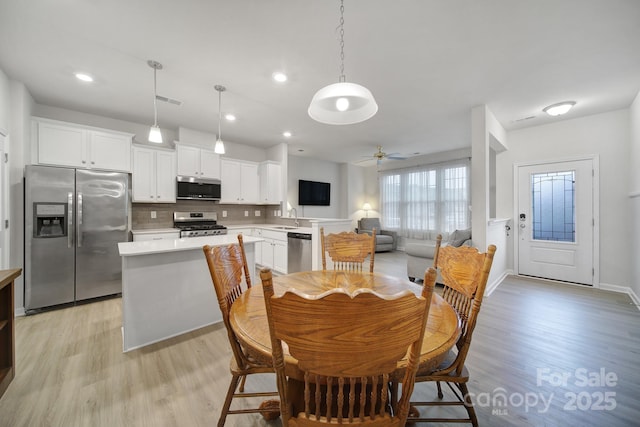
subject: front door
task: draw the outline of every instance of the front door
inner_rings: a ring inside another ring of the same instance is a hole
[[[518,274],[590,285],[594,284],[594,174],[593,159],[571,161],[523,166],[518,166],[518,212],[516,222],[518,241]]]

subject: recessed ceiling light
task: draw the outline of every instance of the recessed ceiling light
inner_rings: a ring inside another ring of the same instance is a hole
[[[282,72],[276,72],[272,74],[274,81],[282,83],[287,81],[287,75]]]
[[[292,136],[292,133],[288,131],[284,131],[283,134],[284,137],[288,138]]]
[[[562,115],[568,112],[576,103],[575,101],[567,101],[548,106],[543,109],[543,111],[552,116]]]
[[[75,77],[80,80],[84,82],[92,82],[94,81],[93,77],[87,74],[83,73],[75,73]]]
[[[225,117],[226,120],[230,121],[234,121],[236,120],[236,116],[232,114],[226,114]]]

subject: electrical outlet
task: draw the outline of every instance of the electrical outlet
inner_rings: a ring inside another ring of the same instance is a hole
[[[225,218],[227,217],[227,212],[228,211],[224,210],[222,212],[222,217]]]
[[[261,215],[261,212],[258,210],[255,211],[255,216],[258,217]]]
[[[244,216],[247,217],[249,216],[249,211],[247,210],[244,211]]]
[[[156,219],[157,217],[157,212],[155,211],[150,211],[150,215],[151,219]]]

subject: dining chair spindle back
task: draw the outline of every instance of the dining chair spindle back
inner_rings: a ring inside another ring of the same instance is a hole
[[[417,296],[409,290],[390,296],[383,296],[370,289],[360,287],[351,294],[343,288],[335,288],[317,296],[308,296],[292,288],[280,296],[274,296],[271,270],[265,268],[260,272],[270,333],[273,359],[280,396],[283,427],[341,425],[379,427],[399,427],[405,425],[418,361],[434,287],[436,272],[432,269],[424,283],[421,296]],[[397,405],[389,400],[389,384],[397,369],[398,361],[408,357],[407,367],[402,374],[402,395]],[[298,377],[286,379],[285,366],[283,343],[286,343],[289,354],[297,360]]]
[[[434,370],[423,371],[419,370],[416,377],[416,383],[423,382],[435,382],[437,386],[438,400],[429,402],[419,401],[412,401],[410,406],[445,406],[460,405],[465,407],[467,412],[467,418],[440,418],[410,417],[410,421],[423,422],[467,422],[477,427],[478,421],[470,397],[467,385],[469,378],[469,372],[465,365],[465,361],[470,347],[472,336],[480,309],[493,260],[496,249],[496,245],[489,245],[486,253],[480,253],[476,248],[464,246],[457,247],[451,246],[441,246],[436,253],[434,262],[438,269],[443,281],[442,297],[455,309],[460,319],[462,331],[454,350],[450,351],[444,362]],[[443,401],[442,382],[446,383],[456,397],[456,401]]]
[[[236,336],[231,326],[229,316],[232,305],[237,298],[241,296],[244,290],[251,287],[251,281],[245,253],[242,233],[238,235],[238,244],[223,246],[213,246],[205,245],[203,249],[213,283],[225,327],[233,355],[230,364],[230,371],[232,376],[218,422],[218,427],[222,427],[228,414],[257,413],[273,417],[273,413],[268,413],[269,407],[263,407],[244,409],[230,409],[233,398],[253,398],[261,396],[278,396],[277,391],[244,393],[244,388],[247,375],[259,373],[274,373],[275,371],[270,361],[260,361],[245,353]],[[243,276],[245,287],[243,288]]]
[[[374,228],[371,235],[352,232],[346,232],[334,233],[325,235],[323,226],[320,229],[322,252],[322,262],[323,270],[326,270],[327,261],[326,256],[327,252],[333,264],[333,270],[362,272],[366,258],[369,256],[369,272],[373,273],[375,257],[375,241],[376,229]]]

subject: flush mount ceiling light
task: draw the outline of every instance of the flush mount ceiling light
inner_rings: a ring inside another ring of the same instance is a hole
[[[148,137],[148,141],[156,143],[162,143],[163,141],[162,135],[159,127],[157,123],[157,85],[156,74],[158,70],[162,70],[163,66],[158,62],[151,60],[146,61],[150,67],[154,69],[154,96],[153,100],[154,108],[154,125],[150,129]]]
[[[272,76],[275,81],[281,83],[283,83],[287,81],[287,75],[282,72],[274,72]]]
[[[574,101],[567,101],[551,105],[544,108],[543,111],[552,116],[556,116],[565,114],[577,103]]]
[[[214,148],[214,152],[218,154],[225,154],[225,149],[224,144],[221,138],[221,120],[222,116],[221,107],[221,93],[227,89],[223,85],[219,85],[214,86],[215,90],[219,92],[219,112],[218,129],[218,133]]]
[[[311,118],[322,123],[334,125],[343,125],[359,123],[372,117],[378,110],[378,106],[371,92],[363,86],[353,83],[346,82],[344,71],[344,0],[341,0],[340,13],[340,56],[341,64],[339,82],[322,88],[315,94],[309,106],[308,113]]]
[[[79,80],[84,81],[82,82],[87,82],[89,83],[94,81],[94,78],[91,76],[85,73],[83,73],[77,72],[79,73],[75,73],[75,77]]]

